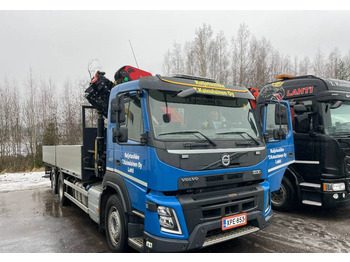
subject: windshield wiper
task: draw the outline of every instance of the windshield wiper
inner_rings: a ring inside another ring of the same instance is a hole
[[[243,134],[246,134],[250,139],[256,143],[256,145],[260,145],[259,144],[258,140],[257,140],[247,132],[243,131],[231,131],[227,132],[215,133],[218,135],[236,134],[238,134],[242,136],[244,138]]]
[[[336,135],[341,135],[350,136],[350,131],[336,131],[332,134],[330,135],[338,136]]]
[[[179,134],[199,134],[203,137],[210,143],[214,146],[217,146],[217,144],[212,140],[205,135],[199,131],[175,131],[177,132],[173,132],[161,133],[157,135],[160,136],[166,135]]]

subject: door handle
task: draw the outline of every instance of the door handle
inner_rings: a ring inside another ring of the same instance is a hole
[[[291,158],[294,157],[294,153],[292,152],[291,152],[287,155]]]
[[[120,166],[120,160],[116,159],[115,162],[115,166]]]

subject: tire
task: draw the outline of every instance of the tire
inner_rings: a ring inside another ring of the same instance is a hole
[[[53,167],[52,166],[51,173],[51,187],[53,194],[57,194],[58,193],[57,186],[57,172],[55,168]]]
[[[105,226],[107,239],[110,249],[114,252],[125,252],[128,248],[127,238],[128,234],[127,229],[127,216],[125,212],[117,195],[113,195],[109,197],[106,205],[105,214]]]
[[[280,189],[271,193],[271,201],[272,207],[274,210],[281,211],[289,211],[295,208],[296,204],[296,191],[294,187],[290,181],[285,175],[282,180]]]
[[[67,197],[64,196],[64,192],[66,191],[66,187],[64,183],[64,177],[62,172],[60,170],[59,174],[58,183],[58,193],[59,201],[62,206],[64,206],[68,204],[68,200]]]

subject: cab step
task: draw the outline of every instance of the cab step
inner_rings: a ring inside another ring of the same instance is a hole
[[[206,247],[212,245],[229,240],[245,235],[251,233],[258,231],[259,229],[258,227],[250,226],[243,226],[245,227],[241,227],[228,231],[229,232],[224,232],[218,235],[213,236],[206,238],[204,243],[202,247]]]
[[[142,237],[138,237],[134,238],[128,238],[128,241],[129,245],[136,249],[140,251],[143,251],[144,246],[144,242]]]
[[[321,204],[323,203],[314,201],[306,200],[302,200],[302,203],[306,205],[321,206],[323,205]]]

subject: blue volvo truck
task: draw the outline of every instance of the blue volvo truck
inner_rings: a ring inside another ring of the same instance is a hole
[[[116,83],[109,82],[100,72],[96,75],[99,81],[93,83],[86,91],[86,97],[93,106],[83,106],[83,145],[43,146],[43,160],[50,175],[53,193],[57,193],[61,205],[72,202],[86,212],[106,233],[108,243],[112,251],[123,252],[130,246],[140,252],[182,252],[198,249],[258,231],[270,225],[273,214],[270,203],[270,193],[279,189],[282,177],[288,165],[294,161],[293,133],[288,101],[267,101],[263,113],[264,125],[257,125],[250,102],[255,99],[246,88],[219,84],[212,80],[184,75],[171,77],[155,76],[142,77],[133,81],[124,70],[116,76]]]

